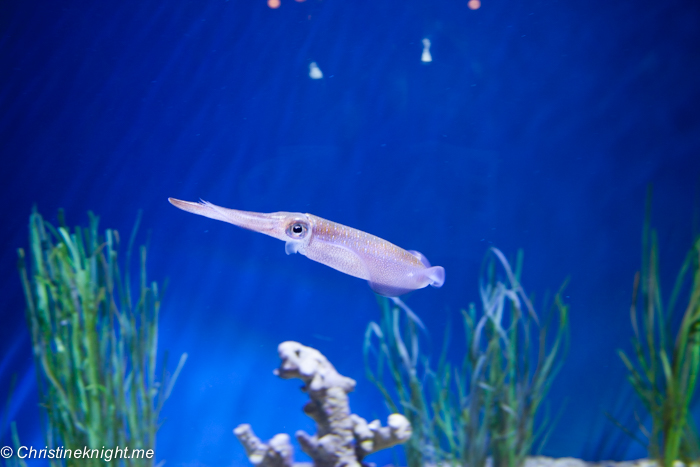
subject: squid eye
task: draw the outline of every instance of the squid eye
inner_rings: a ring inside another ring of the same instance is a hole
[[[288,227],[287,232],[288,235],[293,238],[302,238],[306,235],[307,227],[304,223],[300,222],[295,222]]]

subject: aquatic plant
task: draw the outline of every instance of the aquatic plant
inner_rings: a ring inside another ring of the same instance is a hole
[[[58,229],[45,221],[39,213],[32,212],[29,222],[29,270],[24,250],[19,248],[19,270],[26,300],[26,315],[33,346],[46,442],[49,448],[80,449],[130,449],[123,461],[126,466],[153,465],[155,458],[131,458],[132,451],[155,449],[155,435],[160,423],[159,415],[187,358],[186,354],[182,355],[172,377],[166,371],[166,355],[161,366],[160,377],[156,375],[157,360],[158,328],[161,294],[157,283],[148,281],[146,273],[146,246],[140,247],[140,271],[137,295],[132,294],[132,281],[129,271],[129,260],[137,228],[131,234],[122,273],[117,256],[120,239],[117,231],[107,229],[102,236],[98,230],[99,218],[89,212],[89,225],[85,228],[77,227],[71,231],[66,225],[60,212]],[[79,460],[83,465],[100,465],[105,461],[97,456]],[[61,465],[67,461],[53,459],[51,465]]]
[[[479,318],[473,303],[462,315],[466,341],[465,355],[461,364],[453,365],[447,361],[447,344],[443,350],[436,369],[431,369],[429,357],[420,351],[418,326],[415,319],[403,318],[400,307],[392,307],[387,299],[380,298],[382,317],[380,323],[370,322],[365,335],[364,352],[367,377],[378,387],[391,411],[401,411],[413,425],[414,436],[404,445],[409,467],[419,467],[427,464],[484,466],[490,455],[497,467],[519,467],[533,450],[535,442],[545,443],[547,434],[547,419],[535,428],[535,418],[560,366],[568,335],[568,309],[561,299],[561,290],[554,298],[550,318],[558,314],[558,326],[553,338],[549,338],[550,319],[540,328],[535,310],[520,284],[522,254],[519,254],[515,273],[500,250],[491,248],[479,281],[482,313]],[[537,331],[537,350],[532,348],[532,334]],[[496,273],[499,263],[505,273],[504,277]],[[385,369],[391,385],[386,384]]]
[[[635,274],[630,314],[634,335],[632,339],[634,361],[622,350],[617,351],[629,373],[628,379],[651,417],[651,430],[646,429],[637,415],[638,426],[646,437],[649,456],[669,467],[678,459],[687,462],[700,460],[700,443],[689,410],[695,391],[700,364],[700,238],[696,238],[679,271],[669,300],[664,307],[660,289],[659,254],[656,233],[650,226],[651,189],[649,190],[642,239],[642,269]],[[684,291],[688,298],[679,324],[678,305]],[[674,338],[671,330],[677,326],[678,330]]]
[[[7,423],[7,416],[10,412],[11,403],[18,375],[14,374],[11,379],[8,393],[3,412],[3,416],[0,420],[0,433],[2,435]],[[0,445],[6,450],[8,446],[16,452],[19,447],[21,446],[15,422],[13,420],[10,424],[10,439],[6,440],[3,436],[0,436]],[[26,463],[24,459],[13,455],[6,457],[6,452],[2,452],[0,456],[0,465],[3,465],[7,467],[26,467]]]

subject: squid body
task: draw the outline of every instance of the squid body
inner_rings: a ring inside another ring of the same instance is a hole
[[[372,290],[381,295],[389,297],[395,297],[426,286],[441,287],[444,282],[445,272],[441,266],[431,266],[426,258],[418,251],[407,251],[389,242],[370,234],[310,214],[286,212],[266,213],[249,212],[220,207],[205,201],[197,203],[169,198],[169,202],[182,210],[210,218],[227,222],[240,227],[265,234],[286,242],[285,249],[287,254],[298,253],[349,275],[367,280]]]

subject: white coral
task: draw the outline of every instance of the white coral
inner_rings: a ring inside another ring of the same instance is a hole
[[[354,390],[356,382],[352,379],[339,374],[325,356],[317,350],[292,341],[279,344],[278,353],[282,361],[280,367],[273,372],[282,379],[299,378],[305,383],[303,390],[309,394],[310,400],[303,409],[317,424],[317,434],[310,435],[301,430],[295,433],[301,447],[313,460],[314,467],[359,467],[365,456],[382,449],[407,441],[412,433],[410,422],[401,414],[389,415],[388,426],[382,427],[378,420],[368,423],[362,418],[350,412],[347,394]],[[244,447],[251,463],[260,467],[289,467],[293,465],[293,451],[287,435],[277,435],[267,444],[261,442],[253,433],[250,425],[242,424],[233,431]]]

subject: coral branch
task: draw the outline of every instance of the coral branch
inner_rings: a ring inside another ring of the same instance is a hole
[[[263,443],[254,433],[249,424],[242,424],[234,429],[234,433],[243,446],[250,461],[253,465],[261,467],[291,467],[293,464],[293,449],[290,443],[290,437],[286,434],[278,434],[271,439],[268,444]]]
[[[393,414],[389,416],[387,427],[382,427],[378,420],[368,423],[363,418],[351,413],[348,400],[348,393],[354,390],[356,383],[353,379],[340,375],[326,357],[317,350],[291,341],[279,344],[278,353],[282,361],[280,367],[273,373],[284,379],[299,378],[305,383],[303,389],[310,398],[303,411],[317,423],[317,434],[310,435],[301,430],[296,433],[296,437],[303,451],[312,457],[314,467],[361,467],[363,458],[373,452],[405,442],[410,438],[412,431],[410,423],[403,415]],[[261,442],[254,434],[248,424],[238,426],[234,432],[246,450],[250,461],[259,467],[285,467],[293,465],[293,455],[288,435],[277,435],[267,444]]]
[[[354,431],[356,442],[356,448],[357,458],[361,460],[366,456],[374,452],[384,449],[406,442],[412,436],[412,430],[410,422],[403,415],[394,413],[390,415],[387,422],[388,426],[382,427],[379,420],[374,420],[368,424],[365,419],[354,414],[350,414],[355,425]]]

